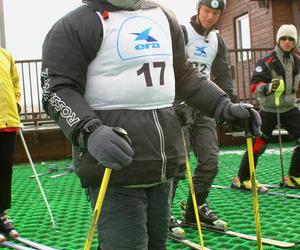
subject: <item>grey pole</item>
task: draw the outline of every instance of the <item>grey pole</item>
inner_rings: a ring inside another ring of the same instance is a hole
[[[4,11],[3,4],[3,0],[0,0],[0,46],[4,48],[6,48],[5,29],[4,18]]]

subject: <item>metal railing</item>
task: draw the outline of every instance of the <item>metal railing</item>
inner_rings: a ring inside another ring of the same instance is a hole
[[[234,88],[234,93],[239,97],[241,101],[253,104],[254,106],[258,106],[256,98],[250,91],[250,82],[252,74],[255,68],[255,64],[257,60],[263,57],[266,53],[271,51],[274,48],[259,48],[255,49],[229,49],[229,62],[231,66],[231,71],[233,80]]]
[[[29,124],[37,127],[48,123],[53,124],[55,123],[45,112],[42,106],[41,98],[42,96],[41,81],[40,83],[41,75],[41,62],[40,58],[35,60],[17,60],[16,63],[20,77],[21,89],[21,104],[22,108],[21,119],[24,124]],[[251,103],[257,106],[256,98],[250,93],[250,79],[255,66],[256,61],[272,49],[269,48],[261,48],[257,49],[229,49],[229,60],[231,67],[231,71],[233,78],[235,94],[239,96],[241,101]]]
[[[40,58],[35,60],[16,60],[16,64],[19,74],[20,78],[21,90],[21,101],[22,111],[20,115],[22,123],[25,125],[29,125],[38,126],[49,123],[55,123],[45,112],[42,106],[41,98],[42,96],[42,92],[40,79],[41,69],[41,62]]]

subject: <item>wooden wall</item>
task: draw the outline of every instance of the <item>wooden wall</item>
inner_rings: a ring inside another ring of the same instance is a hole
[[[30,153],[31,157],[33,161],[43,161],[63,159],[67,157],[71,157],[71,145],[62,132],[58,129],[52,129],[48,130],[39,131],[41,130],[31,131],[26,131],[22,133],[25,139],[27,147]],[[24,147],[21,140],[20,136],[18,134],[14,156],[14,163],[29,163]]]
[[[227,0],[227,6],[219,23],[218,27],[222,36],[227,44],[228,48],[232,49],[236,48],[235,27],[235,18],[236,18],[247,13],[249,14],[251,41],[251,48],[266,48],[275,46],[275,42],[276,33],[280,25],[285,24],[295,24],[299,30],[300,25],[299,21],[300,11],[300,0],[268,0],[268,8],[264,7],[261,7],[259,1],[253,0]],[[299,9],[295,11],[295,6]]]
[[[275,37],[278,29],[282,24],[292,24],[296,25],[295,21],[294,20],[293,10],[293,6],[292,2],[295,0],[284,0],[286,1],[278,0],[273,0],[271,3],[271,7],[273,15],[273,25]],[[300,1],[296,0],[295,2],[299,2],[298,5],[299,7],[300,5]]]
[[[252,48],[271,47],[273,46],[273,37],[272,18],[272,14],[270,10],[265,8],[260,8],[259,3],[255,1],[251,1],[229,0],[227,2],[227,6],[220,21],[218,28],[227,45],[229,49],[233,49],[237,47],[236,45],[235,30],[235,18],[243,15],[249,13],[250,28],[251,38],[251,42]]]

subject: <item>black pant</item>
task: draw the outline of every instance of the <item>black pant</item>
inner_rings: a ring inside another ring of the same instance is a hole
[[[280,113],[280,122],[282,126],[290,133],[296,141],[300,138],[300,112],[298,108],[293,108],[293,109],[283,113]],[[277,114],[275,113],[261,111],[260,114],[262,120],[262,124],[261,128],[262,132],[267,139],[272,135],[273,130],[277,127]],[[246,152],[240,165],[239,176],[241,180],[245,180],[250,179],[249,165],[247,156],[247,152]],[[296,176],[300,176],[300,165],[296,164],[290,164],[289,175]],[[259,155],[255,155],[254,153],[254,157],[257,163]],[[297,150],[295,153],[296,154],[300,153]],[[268,141],[265,142],[268,143]]]
[[[15,147],[16,136],[16,132],[12,132],[8,133],[4,132],[0,132],[0,213],[1,213],[5,210],[10,208],[11,204],[11,195],[12,177],[13,155]]]

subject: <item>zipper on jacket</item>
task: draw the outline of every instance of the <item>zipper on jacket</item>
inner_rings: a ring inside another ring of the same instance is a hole
[[[163,131],[159,122],[158,115],[156,110],[152,110],[153,118],[154,116],[154,121],[158,131],[160,143],[160,151],[162,160],[161,175],[161,181],[165,181],[166,179],[166,171],[167,159],[165,151],[165,144]]]

